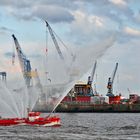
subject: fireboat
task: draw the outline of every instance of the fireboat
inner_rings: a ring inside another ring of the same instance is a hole
[[[40,112],[29,112],[28,117],[26,118],[0,118],[0,126],[6,126],[19,125],[23,125],[38,126],[56,126],[54,127],[60,126],[60,118],[57,116],[56,115],[52,116],[40,117]]]
[[[40,114],[41,114],[40,112],[36,112],[30,111],[28,111],[33,109],[28,108],[27,111],[27,117],[21,118],[16,117],[12,118],[6,118],[0,117],[0,126],[4,126],[21,125],[38,126],[60,126],[60,118],[57,116],[50,113],[49,115],[45,117],[41,117]],[[21,68],[22,72],[23,72],[23,76],[28,90],[29,90],[31,81],[31,78],[33,78],[33,76],[31,76],[32,70],[31,72],[31,67],[30,62],[23,53],[19,44],[18,41],[14,35],[12,35],[13,39],[14,39],[15,45],[17,52]],[[35,86],[40,88],[41,92],[42,90],[42,86],[40,82],[40,80],[36,69],[35,74],[35,78],[37,81]],[[3,80],[6,80],[6,72],[1,72],[0,75],[0,77],[1,75]]]

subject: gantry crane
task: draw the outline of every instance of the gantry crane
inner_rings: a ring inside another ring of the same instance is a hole
[[[107,86],[108,90],[107,94],[105,95],[110,97],[113,96],[114,96],[113,91],[113,84],[116,73],[118,67],[118,63],[116,63],[116,65],[112,75],[112,77],[109,77]]]
[[[19,43],[17,39],[14,34],[12,36],[14,40],[15,45],[18,56],[19,61],[20,65],[23,75],[23,76],[25,80],[25,84],[26,82],[27,87],[31,86],[31,77],[32,79],[30,72],[31,74],[31,67],[30,62],[23,53]]]

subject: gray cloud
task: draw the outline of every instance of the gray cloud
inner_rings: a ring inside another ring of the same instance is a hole
[[[5,57],[10,58],[12,58],[12,52],[7,52],[3,55],[5,55]]]
[[[4,27],[0,27],[0,30],[7,31],[12,31],[14,30],[9,28],[2,26]]]
[[[3,26],[1,27],[0,28],[0,34],[8,34],[12,32],[14,32],[14,30]]]
[[[65,8],[53,6],[40,6],[35,9],[34,10],[32,14],[35,18],[35,16],[39,18],[47,19],[52,22],[72,22],[70,21],[74,20],[74,18],[72,14],[67,10]]]
[[[113,20],[117,22],[120,22],[125,19],[125,20],[128,19],[132,19],[132,18],[134,15],[133,11],[127,6],[129,5],[122,6],[116,5],[112,3],[108,0],[98,1],[99,0],[92,1],[88,0],[87,2],[91,3],[93,7],[93,9],[92,10],[94,14],[95,12],[95,14],[107,17],[109,17]],[[99,7],[100,5],[100,9]]]
[[[42,0],[38,1],[30,0],[32,1],[25,1],[27,0],[21,1],[15,0],[11,1],[5,0],[7,1],[4,0],[0,1],[0,6],[7,8],[5,9],[6,13],[7,13],[17,18],[17,19],[26,20],[35,20],[37,18],[42,18],[47,19],[52,22],[70,22],[75,19],[74,18],[70,11],[70,9],[68,7],[71,5],[72,8],[77,6],[75,6],[66,0],[62,2],[61,0],[57,1],[53,0],[54,1],[46,1]]]
[[[38,4],[43,5],[49,5],[54,6],[61,7],[69,9],[73,9],[73,10],[78,8],[78,4],[77,3],[76,4],[77,0],[40,0],[39,2],[38,0]]]
[[[139,24],[140,24],[140,9],[139,12],[134,16],[134,20]]]
[[[71,26],[71,31],[70,36],[75,34],[75,33],[79,35],[79,39],[76,38],[76,42],[77,44],[81,42],[82,41],[77,41],[80,40],[85,41],[85,44],[91,40],[91,37],[86,37],[89,36],[93,36],[94,34],[94,38],[95,38],[100,35],[100,37],[106,36],[104,34],[104,33],[110,30],[117,30],[117,28],[110,27],[110,22],[115,22],[112,24],[116,24],[116,26],[118,26],[118,30],[117,32],[121,33],[123,29],[119,27],[120,25],[124,25],[123,23],[128,21],[134,24],[139,24],[140,20],[139,16],[140,14],[134,15],[134,13],[129,4],[132,1],[127,0],[125,5],[117,5],[108,0],[101,0],[103,1],[97,0],[92,1],[90,0],[40,0],[36,1],[32,0],[29,1],[25,0],[20,1],[16,0],[1,0],[0,2],[0,6],[5,6],[7,10],[8,11],[6,12],[15,17],[19,20],[27,20],[25,21],[40,19],[46,19],[50,22],[56,23],[61,22],[65,22],[69,23],[73,22],[77,22],[73,13],[77,11],[81,11],[81,12],[85,13],[85,16],[96,16],[100,17],[104,20],[107,20],[108,23],[105,25],[107,30],[104,30],[101,28],[96,29],[96,27],[93,22],[91,23],[87,23],[90,21],[85,21],[85,24],[81,23],[76,25],[72,23]],[[131,36],[123,33],[122,32],[123,40],[126,40]],[[94,39],[92,40],[95,41]]]
[[[67,10],[63,8],[57,7],[42,6],[38,6],[40,7],[34,8],[33,7],[32,11],[24,13],[24,9],[16,10],[10,12],[11,15],[20,20],[24,20],[27,21],[32,20],[36,20],[37,18],[42,19],[48,19],[49,21],[54,23],[59,22],[70,22],[74,20],[74,18],[72,14]]]
[[[33,1],[31,0],[32,1],[22,0],[23,1],[15,0],[1,0],[0,2],[0,6],[5,6],[17,8],[24,8],[32,5],[33,3]]]
[[[104,18],[108,18],[114,22],[116,22],[116,24],[122,24],[124,22],[131,22],[133,24],[138,24],[134,21],[137,21],[133,18],[135,18],[135,16],[134,12],[130,6],[130,5],[132,1],[131,0],[127,0],[123,1],[126,3],[124,5],[118,4],[116,4],[112,2],[109,0],[93,0],[95,1],[89,0],[76,0],[76,2],[81,3],[84,5],[82,10],[86,11],[88,14],[93,15],[99,16]],[[140,4],[140,1],[136,0],[136,3],[139,4]],[[138,20],[138,15],[137,18]]]
[[[124,44],[128,42],[134,40],[132,39],[137,40],[139,40],[140,36],[140,30],[137,30],[128,26],[126,26],[122,25],[121,27],[120,25],[120,30],[117,32],[118,36],[117,42],[118,40],[119,43],[123,43]]]
[[[7,13],[8,13],[19,19],[26,20],[34,20],[38,18],[45,18],[49,20],[51,22],[70,22],[74,20],[74,18],[72,14],[71,15],[71,11],[82,10],[92,15],[102,16],[106,18],[107,17],[114,21],[118,23],[120,23],[123,21],[130,20],[128,21],[133,21],[134,17],[134,14],[131,8],[129,8],[128,3],[132,2],[128,0],[126,1],[127,5],[116,5],[111,2],[108,0],[101,0],[103,1],[97,0],[93,0],[95,1],[89,0],[40,0],[36,1],[32,0],[29,1],[25,0],[20,1],[18,0],[1,0],[0,2],[0,6],[4,6],[7,7]]]

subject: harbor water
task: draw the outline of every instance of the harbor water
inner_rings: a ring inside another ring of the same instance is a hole
[[[59,115],[61,119],[62,126],[60,127],[44,127],[24,126],[8,126],[6,127],[0,126],[0,140],[9,140],[7,139],[14,140],[95,140],[140,140],[140,114],[138,113],[61,113],[57,115]]]

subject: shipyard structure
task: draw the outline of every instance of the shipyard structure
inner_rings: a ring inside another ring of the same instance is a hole
[[[97,93],[96,90],[93,93],[92,84],[94,75],[96,67],[96,61],[95,63],[91,74],[92,75],[88,77],[88,82],[86,83],[81,82],[77,82],[75,85],[67,95],[62,101],[56,109],[56,112],[140,112],[140,97],[139,95],[130,93],[128,99],[124,98],[121,94],[117,95],[114,95],[113,92],[113,84],[116,73],[118,67],[118,63],[116,63],[115,68],[113,72],[111,77],[108,78],[107,88],[108,90],[106,96],[108,97],[105,97]]]
[[[128,99],[122,97],[121,94],[117,95],[114,95],[113,90],[113,85],[115,77],[118,67],[118,63],[116,63],[115,68],[113,71],[112,75],[108,78],[107,87],[107,92],[106,97],[103,96],[97,93],[96,88],[93,92],[93,88],[92,86],[94,82],[94,77],[96,69],[97,62],[95,61],[91,74],[88,78],[88,79],[86,83],[81,82],[77,82],[60,103],[55,110],[57,112],[140,112],[140,97],[136,94],[130,94]],[[43,87],[40,86],[40,81],[38,78],[38,82],[41,90],[42,95],[41,93],[39,100],[36,104],[34,109],[32,110],[36,111],[45,112],[50,112],[55,104],[57,100],[57,98],[53,97],[50,101],[52,105],[51,107],[51,105],[47,103],[45,95],[43,93]],[[50,35],[52,39],[57,52],[61,60],[64,62],[65,58],[63,54],[57,41],[57,39],[61,42],[62,42],[55,33],[47,21],[46,22],[46,26]],[[70,55],[74,58],[71,60],[75,60],[75,55],[69,51]],[[58,91],[58,93],[60,92],[56,85],[54,88],[53,86],[54,91]],[[50,90],[48,86],[46,90]],[[66,46],[63,42],[62,45]],[[108,100],[105,99],[107,98]]]

